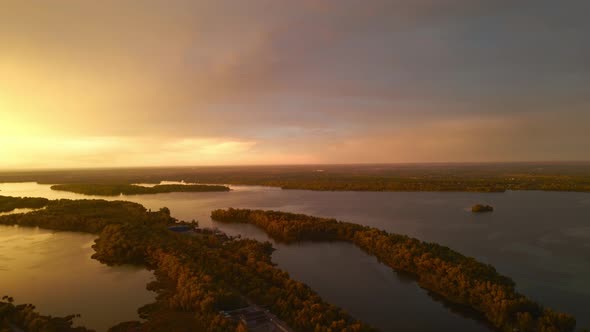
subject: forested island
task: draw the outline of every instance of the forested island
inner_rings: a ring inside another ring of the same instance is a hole
[[[291,279],[287,273],[275,267],[271,260],[272,247],[270,243],[263,243],[252,240],[231,238],[222,234],[204,232],[195,237],[169,231],[168,226],[179,224],[166,207],[156,211],[149,211],[139,204],[121,201],[89,200],[62,200],[48,200],[44,209],[24,214],[15,214],[0,216],[0,224],[8,225],[35,226],[50,229],[93,233],[98,235],[93,248],[95,252],[93,258],[110,265],[127,264],[141,265],[155,272],[156,280],[147,285],[148,289],[157,293],[157,301],[138,309],[143,322],[121,322],[110,331],[209,331],[213,332],[246,331],[244,324],[222,315],[221,311],[240,308],[252,303],[267,308],[296,331],[375,331],[371,327],[355,319],[341,309],[326,302],[306,285]],[[23,321],[10,315],[2,317],[3,323],[29,330]],[[13,205],[22,205],[26,198],[4,198]]]
[[[472,207],[471,211],[474,213],[493,212],[494,210],[493,206],[481,204],[477,204],[473,206]]]
[[[590,163],[531,163],[433,164],[317,165],[292,166],[188,167],[102,169],[66,170],[5,171],[0,173],[0,182],[38,182],[44,184],[86,184],[99,183],[108,184],[159,183],[163,180],[199,183],[272,186],[287,189],[298,189],[328,191],[432,191],[501,192],[509,190],[533,190],[590,192]],[[119,195],[115,190],[108,195]]]
[[[335,220],[281,212],[241,209],[213,210],[211,217],[216,221],[252,224],[262,229],[273,239],[280,242],[290,243],[300,241],[343,241],[352,243],[368,253],[377,257],[380,261],[394,269],[413,275],[420,286],[441,296],[446,300],[456,304],[467,306],[478,312],[494,326],[502,331],[541,332],[574,331],[576,323],[574,316],[556,312],[537,303],[516,292],[514,282],[509,278],[498,273],[493,266],[478,262],[439,244],[423,242],[407,236],[392,234],[370,227]]]
[[[60,184],[51,186],[51,190],[66,191],[85,195],[108,196],[129,195],[158,194],[159,193],[186,192],[224,192],[231,191],[229,187],[221,185],[212,185],[190,184],[185,185],[177,184],[173,184],[157,185],[150,187],[128,184]]]

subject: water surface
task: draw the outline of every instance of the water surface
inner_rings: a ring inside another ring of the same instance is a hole
[[[510,276],[516,281],[519,291],[547,306],[576,315],[579,327],[590,327],[590,193],[540,192],[536,191],[496,193],[382,192],[320,192],[259,187],[232,186],[232,192],[192,193],[175,193],[107,198],[134,201],[154,210],[167,205],[175,218],[187,220],[197,219],[201,225],[218,227],[230,234],[239,234],[261,240],[269,240],[265,234],[251,225],[230,225],[213,222],[209,217],[211,210],[228,207],[270,209],[329,217],[366,225],[439,243],[493,265],[503,274]],[[278,249],[273,255],[273,260],[295,278],[308,284],[328,301],[344,308],[356,317],[385,330],[455,330],[486,331],[487,327],[453,312],[442,303],[435,301],[413,282],[399,277],[389,269],[350,244],[306,244],[292,246],[274,244]],[[72,193],[51,191],[48,186],[31,183],[0,184],[0,194],[4,195],[78,199],[90,197]],[[492,214],[472,214],[469,207],[477,203],[490,204],[496,209]]]
[[[152,278],[152,274],[145,270],[127,266],[119,267],[109,267],[90,258],[93,252],[91,246],[96,236],[82,233],[66,232],[56,232],[37,228],[8,226],[0,225],[0,294],[13,296],[17,303],[33,303],[41,313],[46,315],[63,316],[71,314],[82,314],[74,323],[104,332],[110,327],[120,322],[139,319],[137,310],[140,306],[153,302],[156,294],[146,291],[146,285]]]

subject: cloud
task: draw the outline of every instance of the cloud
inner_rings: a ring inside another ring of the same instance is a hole
[[[303,153],[293,153],[281,149],[277,150],[267,146],[259,148],[255,141],[242,141],[230,138],[204,138],[190,137],[180,138],[120,137],[17,137],[1,136],[2,142],[0,146],[1,163],[0,169],[25,168],[62,168],[85,167],[159,166],[198,165],[249,164],[282,163],[294,164],[312,162],[313,158]]]
[[[336,162],[438,160],[557,158],[586,159],[586,150],[564,129],[557,131],[553,140],[564,147],[541,150],[538,146],[551,147],[549,140],[529,130],[532,120],[550,132],[552,122],[576,127],[580,121],[568,114],[584,112],[590,104],[590,46],[585,42],[590,26],[584,14],[590,7],[587,1],[575,0],[559,5],[550,0],[522,1],[455,0],[291,1],[284,0],[220,1],[157,0],[99,1],[57,0],[49,2],[7,0],[0,15],[0,146],[16,137],[39,137],[39,141],[75,142],[114,137],[121,147],[94,146],[95,154],[64,147],[73,158],[55,151],[59,158],[44,153],[32,141],[11,152],[30,163],[28,155],[42,155],[53,163],[90,164],[94,162],[123,164],[143,160],[147,163],[234,163],[276,162],[282,163],[315,161]],[[579,133],[577,141],[587,142],[588,134]],[[487,135],[471,135],[471,127]],[[530,135],[517,134],[519,125]],[[494,137],[511,137],[511,144]],[[476,151],[494,150],[481,157]],[[160,157],[150,152],[160,148]]]
[[[590,146],[590,138],[587,134],[587,124],[590,119],[590,114],[586,112],[564,112],[560,114],[518,114],[509,116],[501,115],[463,117],[423,123],[397,130],[388,130],[382,127],[372,134],[359,134],[347,137],[323,151],[321,162],[337,161],[344,162],[350,159],[367,162],[485,162],[508,161],[556,161],[587,160],[587,154],[579,154],[585,147]],[[571,119],[576,119],[576,123],[572,123]]]

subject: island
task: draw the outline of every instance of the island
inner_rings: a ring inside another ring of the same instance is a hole
[[[489,205],[477,204],[473,206],[472,207],[471,211],[474,213],[480,213],[489,212],[493,212],[494,208],[491,206]]]
[[[467,307],[477,312],[491,324],[501,331],[541,332],[574,331],[576,323],[575,318],[570,315],[556,312],[539,304],[517,292],[513,280],[498,273],[493,266],[479,262],[441,245],[425,242],[403,235],[393,234],[371,227],[324,218],[274,211],[234,209],[212,211],[212,219],[223,222],[252,224],[262,229],[273,239],[278,242],[291,243],[305,241],[343,241],[351,243],[375,257],[393,269],[414,277],[419,286],[454,304]]]
[[[56,185],[52,185],[50,189],[58,191],[66,191],[85,195],[106,196],[131,195],[156,194],[161,193],[184,192],[225,192],[230,191],[229,187],[221,185],[213,185],[191,184],[186,185],[176,184],[155,185],[151,187],[128,184],[60,184]]]

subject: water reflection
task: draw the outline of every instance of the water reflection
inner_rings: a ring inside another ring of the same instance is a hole
[[[418,287],[411,276],[396,273],[386,266],[378,262],[376,258],[369,255],[351,244],[342,242],[331,242],[327,243],[303,243],[291,245],[276,244],[277,250],[273,255],[273,260],[279,267],[288,271],[292,277],[307,284],[329,302],[344,308],[351,314],[384,331],[437,331],[444,330],[467,331],[492,331],[489,327],[471,317],[455,315],[451,308],[434,301],[428,292]]]
[[[154,301],[154,294],[146,290],[145,286],[152,278],[152,274],[145,270],[127,266],[119,267],[109,267],[91,259],[94,236],[82,233],[64,232],[54,232],[37,228],[6,226],[0,225],[0,296],[7,295],[14,296],[18,303],[33,303],[42,314],[57,315],[61,316],[78,313],[83,316],[74,322],[99,331],[105,331],[111,326],[122,321],[138,319],[137,309],[143,305]]]

